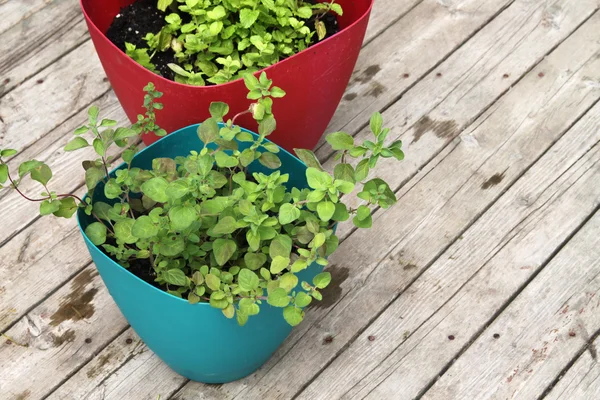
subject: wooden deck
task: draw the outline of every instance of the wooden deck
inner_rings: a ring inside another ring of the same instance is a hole
[[[377,0],[357,69],[330,128],[363,137],[370,113],[379,109],[392,130],[389,140],[403,138],[407,159],[402,163],[383,163],[377,170],[397,192],[399,203],[387,211],[377,210],[372,231],[354,231],[349,224],[339,227],[342,242],[329,267],[335,281],[324,302],[311,308],[304,321],[264,367],[250,377],[227,385],[206,385],[190,382],[170,370],[143,345],[118,310],[96,272],[73,221],[37,217],[37,205],[19,201],[14,193],[0,192],[0,333],[0,399],[339,399],[600,399],[600,212],[600,0]],[[0,147],[24,149],[10,163],[14,169],[22,159],[41,159],[53,166],[55,190],[83,193],[79,161],[86,156],[62,152],[72,130],[84,123],[88,105],[98,104],[105,116],[122,122],[126,120],[97,59],[76,0],[0,0]],[[331,165],[329,148],[320,147],[317,152],[325,165]]]

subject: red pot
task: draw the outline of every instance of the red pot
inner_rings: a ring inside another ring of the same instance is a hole
[[[279,128],[268,138],[290,152],[295,148],[314,148],[332,118],[350,78],[359,54],[374,0],[338,0],[345,13],[338,19],[341,32],[299,53],[265,69],[270,79],[288,93],[284,98],[275,100],[274,111]],[[169,133],[183,127],[200,122],[209,117],[208,110],[211,101],[222,101],[230,104],[231,116],[247,109],[250,103],[246,98],[247,90],[242,80],[206,87],[197,87],[174,82],[152,73],[136,63],[109,41],[104,34],[121,8],[134,0],[80,0],[92,40],[104,69],[117,96],[129,119],[134,123],[138,114],[143,113],[143,87],[151,81],[164,95],[161,99],[165,109],[157,113],[157,123]],[[251,118],[241,119],[239,124],[251,130],[257,130]],[[149,145],[158,139],[153,135],[144,135],[144,142]]]

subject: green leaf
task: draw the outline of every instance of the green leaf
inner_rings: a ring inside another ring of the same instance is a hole
[[[313,285],[317,287],[318,288],[322,289],[328,286],[331,281],[331,274],[328,272],[323,272],[316,275],[313,279]]]
[[[220,150],[215,153],[215,160],[217,164],[220,168],[233,168],[237,166],[238,164],[238,160],[235,156],[230,156],[226,153],[225,152]]]
[[[88,132],[89,128],[88,126],[83,126],[78,128],[74,131],[74,135],[81,135]]]
[[[329,201],[323,201],[317,204],[317,211],[319,218],[323,221],[327,221],[331,220],[332,217],[335,212],[335,204]]]
[[[278,288],[269,293],[267,300],[268,304],[275,307],[287,307],[290,301],[289,296],[286,290],[282,288]]]
[[[209,118],[202,123],[198,128],[197,132],[200,139],[205,145],[213,142],[219,138],[219,128],[216,120],[212,118]]]
[[[66,197],[58,201],[59,205],[59,209],[52,214],[57,217],[67,218],[71,218],[78,208],[74,198],[70,197]]]
[[[219,266],[225,265],[233,255],[237,248],[236,242],[232,240],[226,239],[216,239],[213,244],[213,252],[216,260]]]
[[[189,192],[189,185],[186,179],[179,179],[169,183],[169,186],[167,190],[167,195],[171,200],[175,200],[179,199],[185,195]]]
[[[39,211],[42,216],[53,214],[55,212],[59,209],[60,205],[58,200],[50,201],[51,200],[46,200],[42,202],[41,201]]]
[[[226,16],[226,12],[223,6],[218,5],[210,11],[206,12],[207,17],[212,20],[216,20],[221,19]]]
[[[319,232],[321,233],[316,234],[312,242],[312,247],[315,248],[321,247],[325,242],[326,240],[325,234],[323,232]]]
[[[356,218],[360,220],[364,220],[368,218],[371,215],[369,207],[368,207],[364,205],[360,205],[357,210]]]
[[[295,298],[295,305],[298,307],[305,307],[309,305],[311,303],[312,299],[306,292],[298,292]]]
[[[340,4],[334,3],[330,5],[330,10],[334,12],[340,16],[344,15],[343,14],[343,10]]]
[[[311,167],[306,169],[306,174],[308,185],[313,189],[327,189],[331,186],[332,182],[332,178],[327,172],[321,171]]]
[[[22,178],[26,176],[28,174],[35,168],[42,164],[40,161],[34,160],[29,160],[31,161],[26,161],[20,164],[19,168],[18,169],[19,177]]]
[[[245,8],[239,11],[240,22],[243,27],[247,29],[251,27],[256,21],[260,13],[259,10],[252,10]]]
[[[356,227],[360,228],[364,228],[366,229],[371,228],[372,224],[372,218],[370,215],[369,217],[363,220],[360,220],[356,217],[353,218],[353,222]]]
[[[286,94],[286,92],[280,88],[275,86],[271,88],[271,97],[276,98],[281,98],[285,96]]]
[[[52,172],[48,165],[44,164],[45,163],[41,163],[30,171],[32,179],[40,183],[45,186],[49,182],[52,177]]]
[[[335,211],[331,219],[340,222],[345,221],[349,219],[350,215],[348,211],[347,206],[343,203],[336,203],[335,206]]]
[[[226,216],[220,220],[219,221],[215,226],[212,231],[216,234],[218,235],[229,234],[235,231],[237,227],[236,226],[236,219],[230,216]]]
[[[288,293],[292,291],[297,285],[298,284],[298,280],[297,276],[290,272],[289,272],[281,276],[278,281],[280,288],[281,288],[285,289]]]
[[[331,235],[326,241],[325,246],[326,244],[326,252],[325,256],[327,257],[334,253],[337,248],[338,248],[339,242],[339,238],[335,235]]]
[[[264,137],[269,135],[275,131],[276,129],[276,120],[272,117],[274,116],[270,115],[261,120],[259,124],[258,131],[259,135],[263,136]]]
[[[216,291],[220,289],[221,282],[220,278],[215,275],[209,273],[205,276],[206,284],[211,290]]]
[[[64,147],[64,151],[68,152],[72,151],[89,146],[89,144],[85,138],[79,136],[77,137],[76,137],[72,140]]]
[[[235,313],[235,309],[233,305],[231,304],[229,304],[226,308],[222,310],[222,312],[226,318],[231,319],[234,317]]]
[[[166,11],[167,7],[169,7],[173,1],[174,0],[158,0],[157,8],[162,11]]]
[[[334,150],[350,150],[354,145],[354,140],[352,136],[346,133],[342,132],[337,132],[326,135],[326,141],[331,145]]]
[[[292,326],[297,326],[303,320],[304,316],[304,312],[299,308],[292,306],[287,306],[283,311],[283,315],[285,320]]]
[[[217,121],[222,121],[224,116],[228,114],[229,110],[229,105],[223,102],[213,102],[210,104],[209,111],[212,118],[213,119]]]
[[[260,238],[260,234],[252,232],[252,230],[248,230],[246,234],[246,238],[251,250],[251,251],[255,251],[259,249],[261,239]]]
[[[96,106],[91,106],[88,110],[88,118],[90,125],[91,125],[95,126],[97,123],[97,119],[99,112],[99,108]]]
[[[158,248],[160,254],[166,257],[173,257],[178,255],[185,250],[185,241],[180,237],[172,236],[164,238],[164,241],[160,243]]]
[[[174,268],[163,272],[162,277],[167,283],[178,286],[188,286],[188,280],[183,271],[179,269]]]
[[[96,153],[102,157],[105,155],[105,149],[106,151],[104,144],[101,139],[96,138],[93,142],[93,146]]]
[[[296,14],[300,17],[304,19],[308,19],[312,17],[313,13],[311,8],[307,6],[304,6],[297,9]]]
[[[8,179],[8,171],[9,173],[8,166],[5,164],[0,164],[0,184],[4,184]]]
[[[334,171],[334,178],[348,182],[355,183],[355,173],[354,169],[351,164],[345,163],[340,163],[335,166]]]
[[[298,157],[307,167],[311,167],[316,169],[320,171],[324,171],[320,163],[313,152],[309,150],[303,149],[294,149],[294,151]]]
[[[145,182],[141,185],[141,189],[143,193],[151,199],[159,203],[164,203],[168,201],[169,197],[167,194],[167,190],[169,187],[169,182],[165,179],[161,177],[157,177],[149,180]]]
[[[373,113],[370,119],[370,128],[373,133],[376,137],[379,136],[382,131],[383,121],[382,115],[378,112],[374,112],[376,113]]]
[[[1,151],[0,154],[1,157],[9,157],[14,155],[17,154],[17,150],[11,149],[5,149]]]
[[[326,33],[326,28],[324,22],[320,20],[319,20],[315,22],[315,27],[319,41],[325,38],[327,31]]]
[[[269,249],[269,254],[272,259],[278,256],[284,257],[285,258],[289,258],[291,253],[293,243],[291,238],[284,234],[279,234],[272,240]]]
[[[280,167],[281,167],[281,162],[278,156],[274,154],[269,152],[264,152],[266,153],[262,153],[259,159],[259,162],[266,167],[272,169],[276,169]]]
[[[256,270],[263,266],[267,260],[267,256],[265,254],[261,253],[246,253],[244,256],[244,260],[246,264],[247,267],[252,270]]]
[[[90,167],[85,172],[85,182],[87,187],[89,191],[93,190],[96,186],[104,177],[106,173],[102,169],[95,167]]]
[[[257,289],[259,284],[259,277],[253,272],[249,269],[243,269],[239,272],[238,279],[238,284],[240,288],[244,291],[248,292]]]
[[[153,237],[157,235],[159,230],[157,226],[153,222],[151,217],[144,215],[137,218],[134,223],[132,229],[132,234],[137,237],[141,239],[148,239]]]
[[[369,170],[369,161],[368,159],[364,159],[359,162],[359,163],[356,168],[355,177],[356,182],[359,182],[363,180],[368,176]]]
[[[115,130],[113,139],[116,141],[118,140],[122,140],[130,137],[137,136],[138,134],[135,130],[128,128],[120,127]]]
[[[275,275],[279,274],[282,271],[287,268],[290,262],[290,259],[286,257],[279,256],[275,256],[272,261],[270,267],[270,272]]]
[[[85,234],[94,245],[98,246],[104,244],[106,241],[107,229],[105,225],[99,222],[95,222],[85,227]]]
[[[278,218],[281,225],[286,225],[291,223],[298,219],[301,215],[301,211],[294,205],[290,203],[286,203],[281,205]]]
[[[114,226],[114,231],[116,239],[124,243],[128,244],[132,244],[137,242],[138,238],[133,235],[132,231],[135,220],[129,218],[118,222]]]
[[[183,206],[176,206],[170,209],[168,214],[170,221],[172,229],[176,231],[182,231],[186,229],[192,225],[192,223],[198,220],[198,214],[193,206],[181,205]]]
[[[103,220],[109,221],[110,219],[109,212],[112,208],[109,204],[102,202],[94,202],[93,205],[93,211],[94,215]]]
[[[122,190],[120,185],[116,182],[114,178],[111,178],[106,184],[104,188],[104,192],[105,196],[109,199],[113,199],[117,198],[122,194]]]

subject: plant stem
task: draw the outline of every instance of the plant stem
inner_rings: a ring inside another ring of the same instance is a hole
[[[235,121],[240,117],[247,114],[251,113],[250,109],[247,110],[242,112],[241,112],[235,115],[232,119],[232,124],[235,125]]]

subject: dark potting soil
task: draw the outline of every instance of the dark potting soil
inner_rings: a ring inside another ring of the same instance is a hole
[[[125,43],[127,42],[135,45],[139,48],[146,48],[147,44],[144,38],[147,33],[158,33],[165,24],[164,18],[168,14],[160,11],[156,7],[156,0],[138,0],[128,6],[123,7],[114,19],[111,25],[106,32],[106,37],[121,50],[125,53]],[[174,81],[175,74],[168,66],[169,63],[174,63],[175,59],[172,51],[169,50],[165,52],[156,52],[152,59],[152,62],[163,77]],[[339,32],[339,28],[337,18],[334,13],[329,13],[320,19],[325,23],[327,38]],[[305,23],[312,30],[314,30],[315,21],[313,17]],[[180,12],[180,16],[184,22],[190,18],[185,14]],[[307,0],[308,3],[314,4],[316,0]],[[313,46],[317,41],[315,34],[313,41]],[[207,82],[207,86],[212,84]],[[169,9],[169,13],[173,12]]]
[[[144,38],[147,33],[157,33],[161,30],[165,23],[164,19],[167,14],[157,9],[156,0],[138,0],[130,5],[122,8],[119,14],[114,18],[113,22],[106,32],[106,37],[121,50],[125,53],[125,42],[136,45],[137,48],[147,48],[147,44]],[[167,65],[175,62],[174,54],[169,51],[167,52],[158,52],[153,56],[152,61],[162,76],[173,81],[175,74]]]

